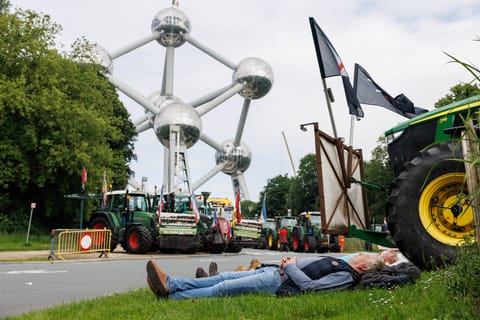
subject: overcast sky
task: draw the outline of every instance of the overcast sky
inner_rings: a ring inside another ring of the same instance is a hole
[[[189,17],[192,27],[191,36],[203,44],[231,61],[237,62],[248,57],[258,57],[266,61],[274,71],[274,83],[270,92],[263,98],[252,101],[242,139],[252,150],[252,162],[245,174],[251,199],[257,201],[268,179],[278,175],[293,176],[293,170],[282,134],[284,132],[296,169],[302,156],[315,151],[312,129],[306,132],[299,131],[299,124],[318,121],[321,130],[333,135],[307,17],[313,17],[329,38],[342,60],[353,84],[354,63],[359,63],[367,70],[374,80],[393,96],[403,93],[418,106],[431,110],[435,102],[446,94],[451,87],[460,82],[471,81],[469,76],[458,64],[451,64],[444,51],[478,66],[479,42],[473,41],[479,34],[480,2],[476,0],[405,0],[399,1],[365,0],[349,1],[297,0],[293,1],[271,0],[179,0],[179,8]],[[83,36],[91,42],[99,44],[109,51],[114,51],[151,33],[150,25],[155,14],[171,5],[172,0],[86,0],[78,1],[56,0],[11,0],[12,5],[48,14],[63,28],[58,41],[67,52],[75,39]],[[191,101],[231,82],[232,71],[190,45],[185,44],[176,50],[174,95],[185,101]],[[114,61],[114,75],[146,96],[160,89],[165,51],[159,44],[153,42]],[[365,159],[369,158],[378,138],[384,131],[407,119],[380,107],[364,105],[365,118],[355,122],[352,147],[362,149]],[[160,185],[163,177],[163,148],[154,135],[153,129],[140,134],[134,149],[139,159],[131,164],[138,181],[147,176],[149,189]],[[234,137],[243,101],[240,96],[235,96],[202,118],[204,133],[220,142]],[[350,121],[340,77],[326,79],[335,94],[334,118],[339,136],[343,136],[349,143]],[[195,181],[215,166],[214,151],[201,141],[188,151],[192,180]],[[233,197],[230,177],[220,173],[197,191],[210,191],[214,197]],[[143,108],[124,95],[119,94],[134,120],[143,113]]]

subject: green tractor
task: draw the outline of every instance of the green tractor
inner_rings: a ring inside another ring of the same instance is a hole
[[[294,251],[305,252],[313,252],[317,251],[320,253],[331,251],[338,252],[340,248],[337,243],[335,235],[327,235],[322,232],[321,220],[321,216],[320,212],[304,212],[299,214],[297,224],[294,228],[292,234],[293,241],[292,242],[292,248]]]
[[[276,250],[280,250],[281,246],[279,234],[280,230],[283,228],[287,229],[287,237],[289,244],[290,251],[291,250],[293,250],[294,241],[292,235],[293,230],[297,223],[297,218],[292,216],[276,216],[275,218],[276,234],[277,239],[276,246]]]
[[[156,247],[156,239],[158,218],[155,213],[151,212],[150,202],[148,194],[143,192],[130,192],[126,191],[113,191],[106,194],[106,200],[102,208],[94,212],[91,216],[88,224],[90,229],[110,229],[112,233],[110,251],[114,251],[119,243],[128,253],[140,254],[145,253]]]
[[[275,223],[275,219],[269,218],[267,218],[263,225],[261,233],[262,238],[265,239],[264,249],[267,248],[271,250],[276,250],[278,233],[277,234]]]
[[[455,259],[459,245],[462,245],[467,237],[474,239],[474,213],[471,196],[469,196],[465,176],[463,141],[462,133],[465,129],[466,119],[478,120],[480,104],[480,96],[475,96],[434,110],[411,119],[385,132],[387,141],[389,158],[395,177],[391,185],[387,206],[386,217],[389,231],[394,241],[403,254],[419,267],[430,268],[443,262]]]

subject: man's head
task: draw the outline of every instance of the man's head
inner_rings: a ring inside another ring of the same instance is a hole
[[[392,250],[384,250],[379,254],[384,260],[386,264],[391,264],[395,263],[398,259],[398,253]]]
[[[385,262],[383,258],[379,255],[374,255],[359,253],[359,254],[352,256],[349,261],[350,266],[355,269],[359,273],[364,273],[369,271],[380,270],[384,268]]]

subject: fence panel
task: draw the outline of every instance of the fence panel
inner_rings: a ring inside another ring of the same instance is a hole
[[[111,245],[111,230],[104,228],[106,229],[54,229],[51,233],[51,243],[49,259],[54,259],[59,258],[63,260],[65,259],[61,255],[70,254],[80,254],[84,253],[101,252],[100,257],[104,256],[108,258]]]

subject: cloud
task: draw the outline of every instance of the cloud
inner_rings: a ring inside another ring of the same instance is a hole
[[[193,37],[211,49],[232,61],[237,62],[247,57],[256,56],[268,62],[274,71],[274,85],[268,95],[252,102],[242,139],[251,149],[253,156],[252,164],[245,174],[252,199],[256,201],[268,179],[274,176],[293,173],[281,132],[285,133],[296,167],[303,156],[314,151],[313,133],[299,131],[299,124],[318,120],[321,130],[332,133],[308,21],[309,15],[314,17],[333,43],[353,80],[353,65],[358,62],[367,69],[374,79],[392,95],[404,93],[419,106],[432,109],[434,103],[448,92],[449,88],[461,81],[470,81],[469,76],[461,67],[451,64],[444,51],[474,63],[479,44],[471,40],[477,36],[480,5],[474,0],[448,1],[389,1],[373,0],[328,2],[301,0],[294,1],[256,0],[231,1],[221,0],[180,0],[180,8],[191,20]],[[80,35],[111,50],[120,48],[150,33],[150,23],[157,12],[170,5],[171,1],[87,0],[72,2],[57,0],[44,1],[26,0],[11,0],[12,4],[49,14],[64,29],[59,40],[68,47]],[[231,71],[187,44],[175,50],[175,94],[187,102],[231,82]],[[156,43],[151,43],[114,61],[114,75],[146,96],[160,88],[165,49]],[[364,106],[365,118],[354,122],[353,147],[363,149],[364,157],[368,158],[378,138],[386,130],[406,119],[379,107]],[[163,151],[153,132],[141,133],[135,147],[139,160],[132,165],[140,182],[142,176],[148,177],[148,187],[160,186],[163,174]],[[219,142],[232,138],[235,132],[243,100],[238,95],[203,118],[205,132]],[[333,108],[337,132],[349,141],[351,122],[346,108],[340,79],[331,78],[327,81],[336,98]],[[214,166],[214,151],[200,142],[189,151],[192,180],[195,181]],[[220,174],[199,189],[211,192],[213,196],[233,198],[230,179]],[[119,95],[134,119],[143,113],[143,109],[124,95]]]

